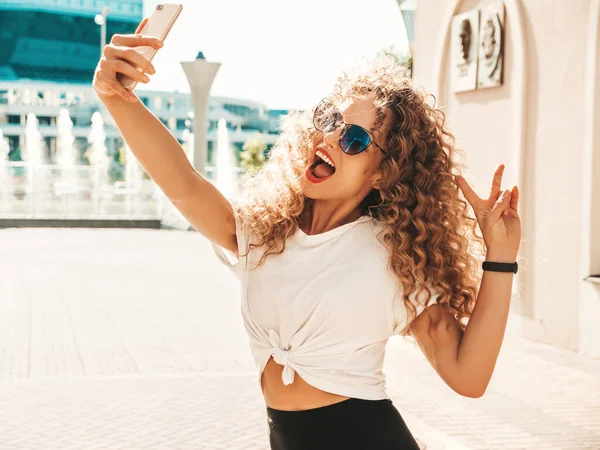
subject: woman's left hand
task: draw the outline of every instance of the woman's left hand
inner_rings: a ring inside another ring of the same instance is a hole
[[[494,174],[490,195],[488,199],[483,199],[478,196],[463,177],[459,175],[455,177],[457,184],[472,207],[482,233],[488,252],[491,248],[506,251],[514,251],[515,258],[519,249],[521,238],[521,224],[518,212],[519,191],[517,187],[501,192],[501,182],[505,165],[500,163]]]

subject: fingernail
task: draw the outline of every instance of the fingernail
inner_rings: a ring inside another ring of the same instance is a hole
[[[144,76],[143,79],[145,82],[149,82],[149,77],[148,76]]]

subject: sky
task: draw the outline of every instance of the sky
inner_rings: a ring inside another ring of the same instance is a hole
[[[208,61],[222,63],[211,90],[211,95],[257,100],[271,109],[307,109],[329,93],[336,79],[346,67],[350,67],[364,57],[374,56],[380,49],[394,46],[401,53],[405,53],[408,47],[405,29],[396,0],[304,0],[294,2],[287,0],[178,0],[183,6],[183,11],[153,61],[157,72],[148,83],[139,85],[136,91],[147,89],[169,91],[190,92],[180,61],[193,61],[200,50]],[[145,0],[144,15],[149,17],[159,1]]]

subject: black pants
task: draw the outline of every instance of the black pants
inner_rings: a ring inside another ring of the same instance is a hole
[[[270,445],[272,450],[414,450],[419,450],[419,447],[398,411],[389,399],[373,401],[353,398],[323,407],[298,411],[286,411],[273,409],[267,406]]]

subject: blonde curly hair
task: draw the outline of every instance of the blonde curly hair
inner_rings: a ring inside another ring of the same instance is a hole
[[[416,316],[416,308],[408,298],[419,286],[432,296],[429,286],[435,287],[439,295],[435,302],[449,309],[464,331],[475,304],[481,272],[479,266],[485,243],[477,233],[477,220],[468,214],[470,206],[463,198],[454,177],[464,165],[454,160],[457,155],[464,161],[464,152],[455,148],[453,135],[447,130],[445,114],[435,107],[435,99],[416,88],[406,74],[405,68],[389,57],[378,57],[339,76],[329,99],[340,102],[350,96],[375,95],[376,127],[383,127],[385,138],[381,144],[388,151],[380,166],[383,175],[378,184],[365,198],[360,206],[362,213],[373,217],[385,226],[378,237],[389,251],[389,268],[396,276],[403,289],[403,299],[407,312],[406,324],[397,334],[411,336],[410,325]],[[234,214],[247,225],[255,241],[249,249],[267,246],[257,266],[261,266],[268,255],[283,253],[287,238],[296,232],[312,200],[303,195],[301,180],[313,157],[314,146],[323,136],[312,125],[313,111],[292,112],[282,120],[280,137],[270,152],[269,160],[257,174],[242,176],[240,192],[244,193]],[[433,98],[433,106],[428,103],[429,97]]]

